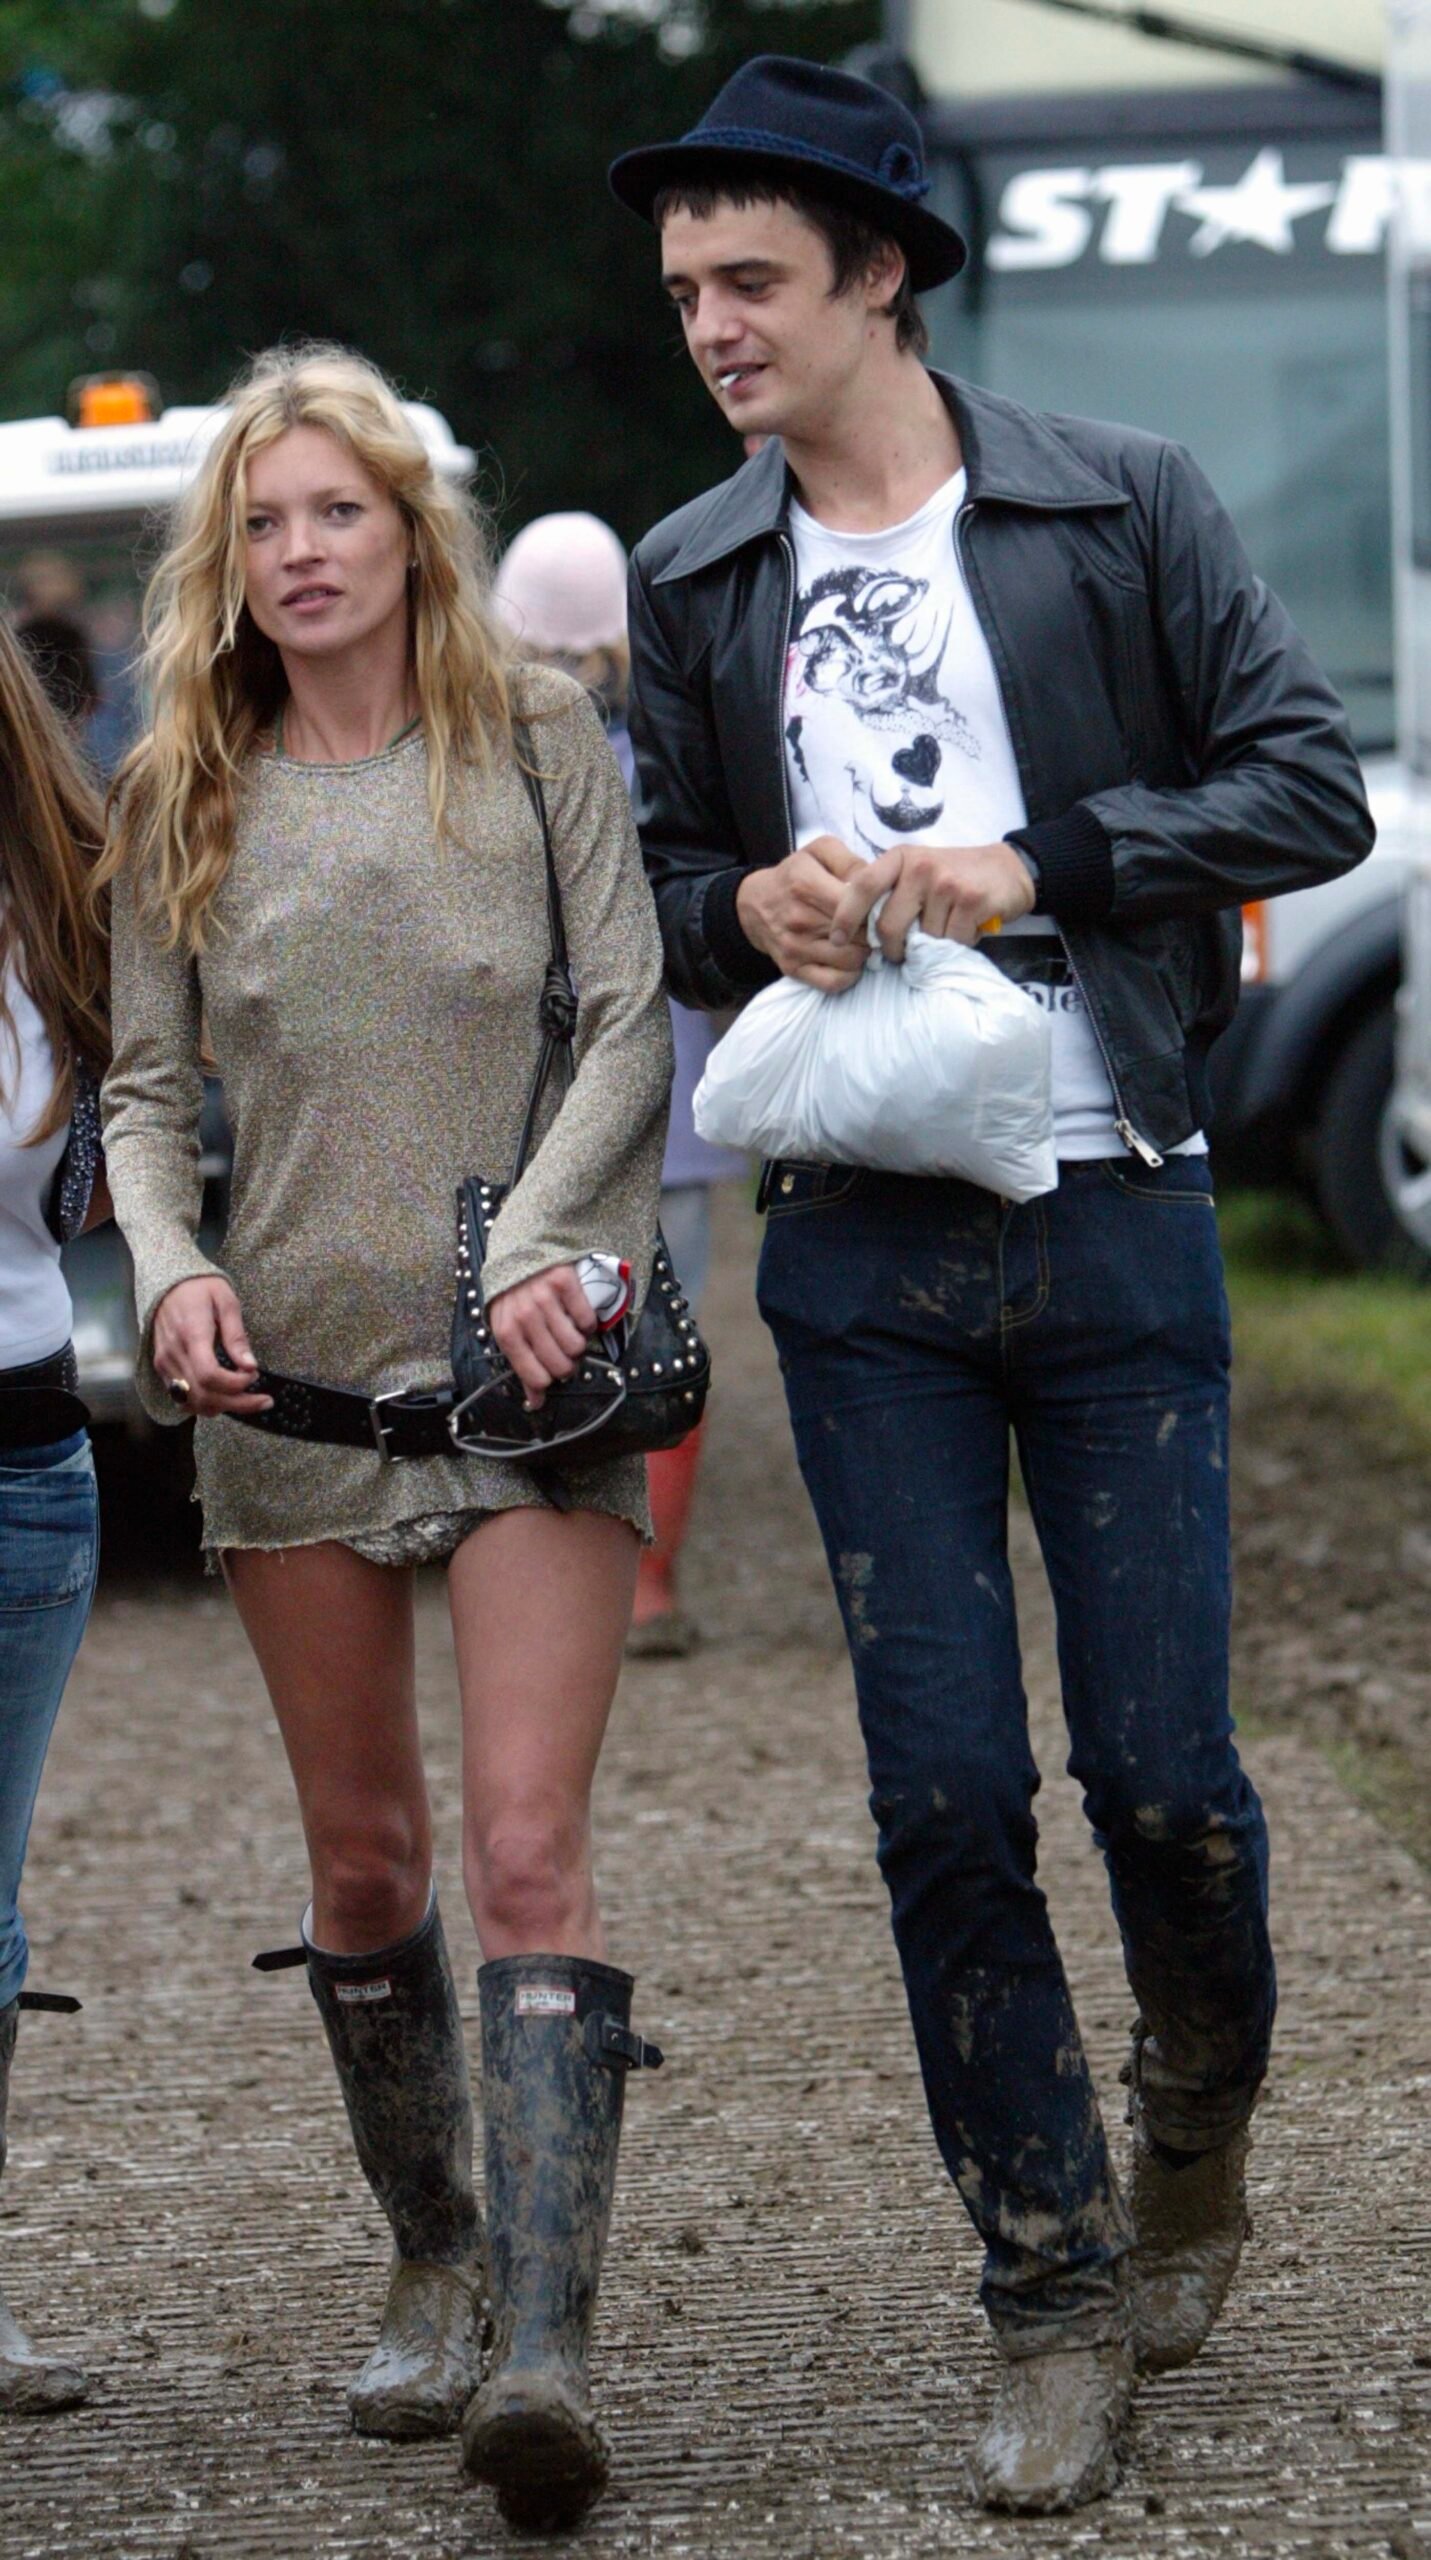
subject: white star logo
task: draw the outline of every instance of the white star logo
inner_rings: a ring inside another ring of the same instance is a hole
[[[1192,255],[1204,256],[1228,243],[1248,243],[1280,255],[1292,252],[1295,246],[1292,224],[1304,216],[1332,205],[1337,189],[1330,183],[1288,184],[1282,150],[1271,146],[1261,149],[1236,185],[1191,187],[1174,198],[1176,209],[1201,221],[1188,246]]]

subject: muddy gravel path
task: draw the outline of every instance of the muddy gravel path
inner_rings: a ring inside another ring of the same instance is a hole
[[[1283,2020],[1255,2157],[1256,2236],[1225,2324],[1197,2368],[1144,2390],[1119,2493],[1066,2523],[1012,2527],[969,2509],[959,2459],[991,2386],[972,2245],[928,2136],[870,1842],[847,1674],[763,1339],[748,1312],[749,1227],[729,1201],[711,1329],[724,1356],[691,1597],[709,1637],[695,1664],[629,1671],[601,1781],[602,1874],[615,1949],[640,1975],[639,2023],[667,2047],[667,2070],[634,2087],[600,2336],[599,2387],[616,2446],[617,2489],[569,2549],[699,2560],[987,2553],[1431,2555],[1427,1900],[1419,1868],[1346,1794],[1314,1741],[1267,1732],[1249,1750],[1274,1826]],[[359,2182],[302,1977],[252,1975],[251,1951],[289,1938],[304,1893],[300,1844],[280,1752],[227,1604],[191,1578],[158,1585],[131,1573],[109,1585],[69,1698],[35,1835],[28,1903],[41,1980],[84,1994],[81,2020],[27,2020],[15,2086],[12,2172],[0,2194],[0,2264],[17,2306],[94,2366],[98,2390],[86,2412],[0,2427],[0,2550],[6,2560],[418,2555],[473,2560],[519,2548],[458,2479],[454,2449],[366,2446],[345,2431],[341,2387],[370,2337],[384,2282],[380,2222]],[[1128,2011],[1100,1872],[1061,1766],[1047,1609],[1020,1524],[1028,1666],[1044,1769],[1045,1872],[1111,2118]],[[423,1593],[421,1671],[450,1933],[463,1946],[456,1859],[456,1745],[441,1582]],[[1377,1649],[1375,1601],[1361,1633],[1366,1663]],[[1254,1644],[1241,1671],[1276,1683]]]
[[[1330,1381],[1321,1394],[1292,1391],[1251,1373],[1238,1380],[1234,1496],[1237,1578],[1235,1674],[1239,1704],[1249,1717],[1319,1740],[1331,1750],[1358,1794],[1431,1864],[1431,1470],[1425,1456],[1356,1408]]]

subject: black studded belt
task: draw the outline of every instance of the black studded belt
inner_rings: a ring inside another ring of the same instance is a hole
[[[459,1435],[461,1420],[457,1390],[450,1383],[431,1389],[399,1390],[373,1395],[271,1370],[259,1370],[253,1388],[274,1400],[266,1412],[225,1417],[269,1434],[374,1451],[386,1462],[466,1454]],[[555,1509],[565,1512],[571,1505],[560,1478],[549,1466],[529,1470],[538,1490]],[[220,1365],[233,1366],[220,1350]]]
[[[449,1422],[457,1398],[451,1383],[432,1389],[407,1389],[371,1396],[360,1391],[264,1369],[254,1381],[254,1391],[273,1398],[269,1411],[228,1417],[252,1428],[287,1437],[378,1451],[383,1460],[394,1461],[456,1454]]]
[[[38,1362],[0,1370],[0,1448],[42,1447],[68,1437],[89,1423],[89,1412],[77,1393],[78,1375],[73,1345],[66,1345],[62,1350]]]

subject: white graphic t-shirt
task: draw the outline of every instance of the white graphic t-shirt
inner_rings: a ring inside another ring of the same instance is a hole
[[[904,523],[872,533],[832,532],[792,502],[790,520],[796,567],[796,595],[785,675],[785,745],[795,844],[828,832],[870,859],[898,843],[993,844],[1026,822],[1026,810],[996,675],[955,548],[954,521],[966,493],[962,468]],[[1056,1150],[1063,1161],[1120,1155],[1115,1104],[1103,1056],[1055,923],[1038,915],[1019,919],[982,944],[1052,1015]]]

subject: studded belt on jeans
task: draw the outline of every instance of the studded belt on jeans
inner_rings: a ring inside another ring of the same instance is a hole
[[[78,1395],[78,1370],[72,1343],[35,1363],[0,1370],[0,1448],[37,1447],[68,1437],[88,1425],[90,1413]]]

